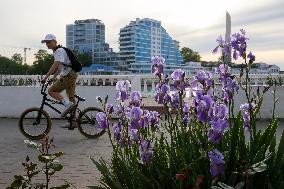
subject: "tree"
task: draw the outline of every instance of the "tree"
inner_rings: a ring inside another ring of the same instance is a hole
[[[193,51],[193,50],[187,47],[183,47],[181,50],[181,54],[183,58],[184,62],[188,62],[193,61],[197,62],[201,61],[201,57],[197,51]]]
[[[20,59],[21,61],[20,56],[16,55],[11,58],[5,57],[0,55],[0,74],[9,75],[7,74],[12,74],[16,75],[21,74],[25,74],[26,72],[24,68],[23,70],[23,64],[22,66]]]
[[[23,62],[23,58],[20,53],[14,53],[16,54],[12,55],[11,60],[18,64],[22,64]]]
[[[83,67],[87,67],[91,65],[92,64],[92,60],[90,54],[88,53],[81,53],[77,51],[73,51],[76,56],[80,61],[81,62]]]
[[[31,74],[40,74],[42,75],[47,73],[53,63],[54,60],[52,54],[50,54],[45,50],[40,49],[35,55],[35,62],[34,60],[33,65],[31,70]]]
[[[42,75],[47,73],[54,61],[53,55],[48,53],[46,50],[41,49],[36,53],[35,54],[35,60],[32,65],[23,64],[23,57],[18,53],[16,53],[10,58],[3,56],[0,55],[0,76],[1,74],[8,75],[22,75],[27,74],[38,75]],[[84,53],[74,52],[83,65],[84,66],[89,66],[92,64],[92,60],[90,54],[88,53]]]

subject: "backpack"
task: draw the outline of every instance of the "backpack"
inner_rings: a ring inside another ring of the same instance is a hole
[[[71,67],[70,65],[62,64],[64,65],[72,68],[74,71],[79,72],[82,70],[82,65],[78,58],[76,56],[72,51],[71,49],[58,45],[57,49],[59,48],[63,48],[65,51],[71,62]]]

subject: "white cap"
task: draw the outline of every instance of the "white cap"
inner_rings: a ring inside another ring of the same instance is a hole
[[[56,42],[56,38],[55,35],[51,34],[47,34],[43,40],[42,39],[41,43],[45,43],[46,41],[50,41],[55,40]]]

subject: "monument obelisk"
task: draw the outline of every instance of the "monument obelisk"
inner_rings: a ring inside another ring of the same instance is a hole
[[[230,42],[231,30],[231,18],[229,13],[227,11],[226,14],[226,30],[225,37],[225,41],[228,45],[228,42]],[[224,58],[226,64],[227,63],[231,63],[231,47],[230,47],[228,55],[227,53]]]

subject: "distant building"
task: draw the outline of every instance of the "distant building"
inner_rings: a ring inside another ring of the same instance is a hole
[[[210,71],[213,69],[210,67],[203,67],[201,64],[201,62],[196,62],[190,61],[192,62],[186,62],[184,66],[186,74],[196,74],[202,70],[205,71]]]
[[[255,75],[255,74],[272,75],[276,75],[280,74],[280,67],[276,65],[271,65],[264,63],[254,63],[251,69],[250,70],[249,74]],[[233,74],[239,74],[241,71],[241,69],[239,68],[233,68],[231,69]]]
[[[118,70],[112,67],[101,64],[93,64],[88,67],[83,67],[81,72],[80,73],[80,74],[85,75],[115,75],[120,74],[120,70]]]
[[[82,53],[86,53],[90,55],[93,64],[101,64],[112,67],[116,70],[120,70],[125,71],[127,68],[124,61],[121,61],[117,53],[113,52],[113,49],[109,47],[109,44],[105,42],[105,25],[100,20],[96,19],[87,19],[85,20],[77,20],[72,24],[68,24],[66,27],[66,46],[71,49],[78,51]]]
[[[166,65],[169,69],[183,66],[183,60],[176,42],[175,42],[161,25],[161,22],[156,20],[146,18],[144,19],[138,19],[138,17],[135,21],[131,21],[128,25],[120,29],[120,35],[119,40],[120,48],[120,54],[121,60],[124,60],[128,66],[128,68],[132,73],[136,73],[141,74],[151,73],[151,58],[154,56],[162,56],[165,60]]]

